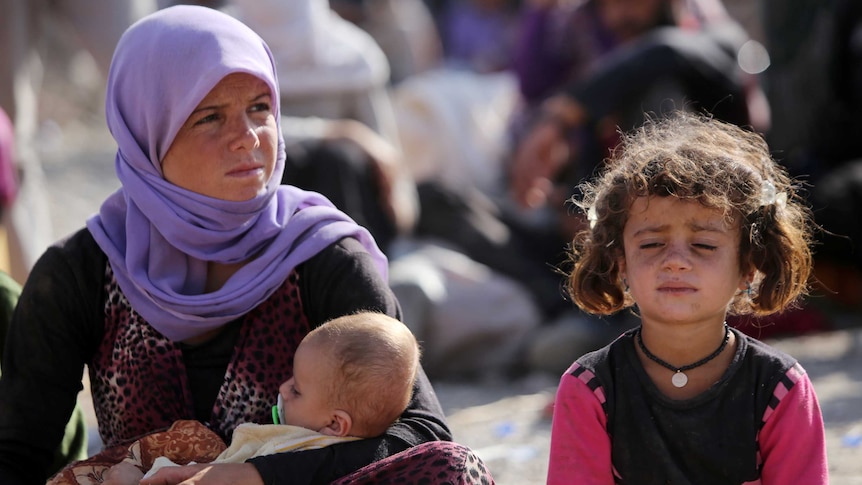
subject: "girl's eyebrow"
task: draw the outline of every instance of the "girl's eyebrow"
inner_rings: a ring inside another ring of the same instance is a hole
[[[645,234],[649,234],[665,232],[670,226],[666,224],[661,225],[653,225],[644,227],[637,230],[633,235],[634,237],[641,236]]]
[[[712,221],[707,223],[691,222],[686,224],[692,231],[697,232],[710,232],[723,233],[729,229],[722,224],[717,222]]]
[[[685,224],[692,232],[700,232],[723,233],[728,229],[717,223],[703,223],[692,221]],[[651,225],[639,229],[632,235],[635,237],[650,234],[666,232],[670,226],[669,224],[661,224],[659,225]]]

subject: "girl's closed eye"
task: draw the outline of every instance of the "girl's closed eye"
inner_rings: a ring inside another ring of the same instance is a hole
[[[655,249],[663,247],[664,244],[661,242],[655,241],[652,241],[648,242],[643,242],[639,244],[639,248],[642,249]]]
[[[712,244],[704,243],[694,243],[693,246],[698,249],[710,251],[714,251],[714,250],[718,249],[718,246]]]

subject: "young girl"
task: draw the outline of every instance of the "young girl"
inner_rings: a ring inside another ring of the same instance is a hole
[[[634,305],[642,326],[627,332],[606,347],[579,358],[562,377],[555,402],[548,484],[824,484],[828,483],[823,421],[811,381],[796,360],[725,325],[727,313],[764,315],[782,310],[805,292],[811,267],[809,210],[802,205],[786,172],[773,160],[762,137],[716,120],[680,113],[627,134],[598,180],[583,185],[583,198],[576,203],[586,212],[589,225],[573,242],[569,291],[579,308],[605,316]]]

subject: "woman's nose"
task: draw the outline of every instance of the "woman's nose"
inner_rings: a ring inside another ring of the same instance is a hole
[[[256,131],[256,125],[246,116],[242,116],[234,122],[231,128],[231,135],[233,138],[231,141],[231,149],[253,149],[259,145],[259,138]]]

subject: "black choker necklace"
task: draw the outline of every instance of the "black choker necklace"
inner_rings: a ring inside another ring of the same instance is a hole
[[[643,342],[641,334],[641,328],[636,331],[636,339],[639,346],[643,353],[651,360],[670,370],[674,371],[671,381],[674,386],[678,388],[684,387],[688,381],[688,376],[683,372],[696,368],[705,364],[717,357],[725,348],[729,341],[730,335],[729,327],[724,323],[725,335],[719,347],[710,355],[694,363],[680,367],[676,367],[670,364],[651,353],[646,347]]]

